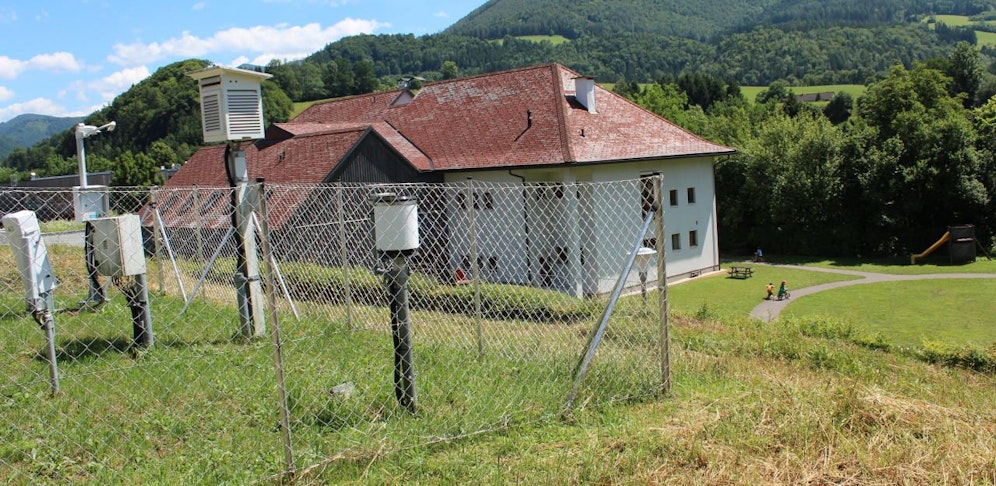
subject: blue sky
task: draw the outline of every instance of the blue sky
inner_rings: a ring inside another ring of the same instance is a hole
[[[0,3],[0,123],[26,112],[54,116],[85,116],[109,104],[118,95],[167,64],[189,58],[205,59],[222,66],[236,66],[246,62],[263,65],[275,58],[285,60],[300,59],[345,36],[360,34],[408,33],[421,35],[439,32],[483,4],[485,0],[249,0],[157,1],[135,0],[16,0]]]

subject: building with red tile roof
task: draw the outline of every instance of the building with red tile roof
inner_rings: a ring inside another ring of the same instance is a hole
[[[613,266],[628,244],[609,228],[587,228],[583,221],[611,221],[616,213],[641,222],[644,194],[636,183],[631,193],[587,201],[581,183],[638,180],[662,173],[667,212],[668,277],[695,275],[719,268],[713,170],[716,158],[734,153],[730,148],[712,143],[646,110],[560,64],[549,64],[427,84],[417,92],[401,89],[318,102],[287,123],[276,123],[268,129],[266,139],[241,143],[251,180],[263,177],[268,185],[309,185],[333,183],[462,183],[468,180],[480,181],[484,198],[487,184],[552,185],[560,196],[545,201],[516,199],[509,211],[477,214],[477,224],[516,229],[478,242],[490,264],[486,276],[495,281],[538,284],[576,294],[604,292],[612,273],[584,266]],[[223,166],[224,146],[202,147],[168,182],[166,187],[228,186]],[[465,273],[469,242],[456,238],[448,244],[447,266]],[[450,202],[445,226],[449,234],[459,235],[467,232],[466,208]],[[271,227],[279,228],[295,211],[286,209]],[[565,229],[563,219],[553,214],[565,211],[574,226]],[[303,195],[295,202],[284,201],[283,207],[301,204]],[[565,189],[577,197],[562,197]]]

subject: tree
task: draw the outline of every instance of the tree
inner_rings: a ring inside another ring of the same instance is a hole
[[[362,60],[353,64],[354,91],[350,94],[357,94],[370,93],[376,91],[379,86],[379,81],[375,73],[373,63],[368,60]]]
[[[838,125],[847,121],[851,116],[854,102],[852,97],[849,93],[841,91],[837,93],[829,103],[823,108],[823,115],[835,125]]]
[[[866,190],[878,194],[882,201],[880,206],[872,209],[878,213],[878,239],[894,241],[894,251],[906,251],[929,244],[948,225],[969,222],[983,209],[989,197],[982,181],[981,166],[975,147],[976,135],[960,99],[949,95],[950,79],[940,72],[916,63],[911,71],[896,65],[885,79],[869,88],[858,104],[858,113],[873,131],[876,157],[869,161]]]
[[[973,106],[976,93],[979,89],[982,82],[982,68],[979,50],[966,42],[959,42],[950,57],[950,69],[947,73],[953,80],[953,96],[964,92],[963,105],[967,108]]]
[[[441,67],[441,71],[442,79],[446,80],[450,79],[454,79],[459,77],[459,70],[456,63],[452,61],[444,61]]]

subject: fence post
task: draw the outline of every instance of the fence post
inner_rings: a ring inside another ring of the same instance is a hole
[[[157,269],[159,292],[165,295],[165,281],[162,266],[162,246],[160,240],[161,231],[164,229],[159,225],[158,210],[158,200],[156,192],[157,187],[153,185],[150,189],[150,205],[153,221],[153,228],[152,226],[153,235],[155,258]]]
[[[471,271],[474,287],[474,314],[475,318],[478,350],[479,357],[483,357],[484,349],[481,303],[481,293],[480,270],[477,242],[476,213],[477,200],[474,186],[474,182],[472,178],[468,178],[467,187],[467,195],[466,199],[467,203],[468,211],[471,267]]]
[[[338,184],[336,193],[337,197],[339,227],[340,267],[343,273],[343,280],[345,296],[346,318],[346,324],[349,329],[353,329],[352,308],[352,294],[350,274],[350,270],[348,266],[348,260],[346,226],[344,192],[346,188],[342,184]]]
[[[662,391],[667,394],[671,394],[671,375],[670,352],[669,319],[668,287],[666,269],[666,255],[663,195],[663,175],[658,174],[654,186],[656,229],[657,272],[659,303],[660,343],[662,383]]]
[[[270,242],[270,238],[264,179],[258,177],[257,184],[254,188],[255,196],[252,200],[256,202],[260,216],[258,224],[260,244],[265,263],[262,267],[266,284],[267,303],[269,308],[270,329],[274,347],[278,399],[281,416],[280,425],[282,435],[287,471],[292,474],[295,470],[290,425],[290,417],[282,356],[282,347],[276,300],[277,286],[274,276],[277,271],[274,267],[275,259]]]
[[[197,211],[197,216],[195,226],[195,233],[197,249],[197,261],[204,261],[203,227],[204,211],[202,208]],[[195,184],[193,187],[195,206],[200,208],[200,191],[199,186]],[[204,290],[202,287],[201,292],[202,298],[204,295]]]

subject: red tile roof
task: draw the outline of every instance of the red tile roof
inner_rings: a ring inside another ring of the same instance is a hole
[[[327,123],[372,122],[386,121],[432,162],[432,170],[515,167],[572,163],[590,163],[733,153],[732,149],[705,140],[603,88],[596,86],[597,113],[591,113],[574,99],[574,80],[579,74],[558,63],[428,84],[405,106],[391,106],[403,91],[399,90],[315,104],[296,118],[292,123],[323,121]]]
[[[368,132],[381,137],[420,172],[593,163],[730,154],[734,150],[705,140],[603,88],[594,86],[598,112],[593,114],[575,99],[574,80],[579,74],[559,64],[550,64],[428,84],[411,100],[406,90],[393,90],[316,103],[288,123],[274,124],[265,140],[242,144],[251,178],[264,177],[268,183],[320,183]],[[169,182],[167,186],[204,185],[227,186],[222,158],[225,147],[213,146],[200,149]]]

